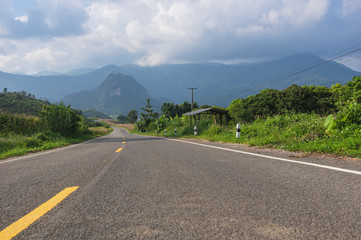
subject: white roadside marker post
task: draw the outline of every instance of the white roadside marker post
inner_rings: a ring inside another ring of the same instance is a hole
[[[175,135],[177,135],[177,129],[175,127],[174,134]]]
[[[236,126],[236,138],[240,138],[240,129],[241,131],[240,127],[240,123],[239,122]]]
[[[194,136],[197,136],[197,126],[194,126]]]
[[[165,130],[164,135],[167,135],[167,130]]]

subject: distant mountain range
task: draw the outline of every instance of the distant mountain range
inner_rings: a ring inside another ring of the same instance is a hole
[[[67,95],[63,98],[64,103],[69,104],[74,108],[81,109],[87,109],[92,108],[103,113],[110,115],[114,114],[119,115],[127,115],[129,111],[134,109],[140,112],[140,107],[145,105],[147,101],[146,100],[150,97],[145,88],[138,83],[133,77],[120,74],[110,74],[103,83],[102,83],[92,91],[80,91],[80,92]]]
[[[143,67],[135,65],[128,65],[120,66],[110,65],[96,70],[86,69],[75,70],[67,74],[49,76],[45,73],[38,73],[43,76],[33,76],[19,75],[0,72],[0,90],[6,88],[10,91],[19,91],[24,90],[30,93],[53,102],[69,98],[69,94],[81,91],[94,91],[111,74],[121,74],[131,76],[146,89],[148,96],[152,97],[157,103],[168,102],[181,103],[185,101],[191,102],[191,92],[186,88],[191,87],[199,88],[194,93],[194,98],[200,105],[207,104],[227,107],[232,100],[254,94],[265,88],[283,89],[292,84],[330,86],[336,83],[344,84],[351,80],[353,76],[361,75],[360,73],[335,62],[329,62],[312,54],[305,53],[273,61],[255,64],[241,65],[229,65],[214,63],[185,64],[162,65],[151,67]],[[126,105],[128,100],[124,99],[125,102],[119,103]],[[108,107],[104,105],[104,110]]]

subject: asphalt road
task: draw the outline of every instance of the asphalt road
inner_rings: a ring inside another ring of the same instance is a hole
[[[13,238],[16,239],[361,239],[361,161],[339,160],[321,157],[303,157],[299,154],[259,149],[248,149],[242,145],[213,143],[201,143],[210,147],[160,138],[131,135],[123,130],[117,129],[112,134],[78,145],[0,162],[0,232],[66,188],[77,186],[80,187],[32,224]],[[278,158],[270,158],[242,153],[245,150]],[[317,165],[306,165],[298,163],[314,164],[335,167],[335,169],[323,168]],[[286,158],[297,162],[286,162]],[[339,168],[353,171],[340,171]],[[122,134],[126,140],[122,141]]]

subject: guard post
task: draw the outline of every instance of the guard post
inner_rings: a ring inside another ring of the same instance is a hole
[[[240,129],[241,131],[240,127],[240,123],[239,122],[236,126],[236,138],[240,138]]]

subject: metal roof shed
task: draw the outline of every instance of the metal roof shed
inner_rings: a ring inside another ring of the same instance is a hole
[[[198,120],[200,120],[200,115],[203,114],[209,114],[214,115],[214,120],[216,125],[217,123],[217,114],[219,117],[219,123],[222,124],[222,117],[225,116],[225,119],[227,123],[229,119],[228,110],[217,108],[211,107],[213,108],[208,108],[200,109],[190,112],[184,114],[182,115],[189,116],[193,116],[195,122],[195,116],[199,115],[198,116]]]

